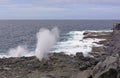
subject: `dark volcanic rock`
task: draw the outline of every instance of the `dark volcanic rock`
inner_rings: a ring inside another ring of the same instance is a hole
[[[120,30],[120,23],[116,23],[118,24],[114,24],[113,29],[114,30]]]
[[[92,67],[97,64],[98,60],[97,62],[94,58],[88,57],[84,57],[82,53],[77,53],[75,57],[67,55],[63,53],[54,53],[49,55],[49,59],[48,60],[42,59],[44,60],[40,61],[35,57],[29,57],[13,58],[8,58],[0,59],[0,76],[1,76],[0,78],[7,78],[5,77],[10,78],[78,78],[80,77],[76,77],[79,73],[80,72],[89,68]]]
[[[98,62],[98,60],[94,58],[89,57],[85,57],[84,58],[83,53],[76,53],[76,56],[74,58],[76,59],[77,63],[77,68],[80,70],[84,70],[88,69],[88,68],[93,66],[97,64]]]
[[[77,52],[75,58],[78,59],[84,58],[84,56],[82,52]]]
[[[120,60],[119,56],[115,55],[117,56],[108,56],[103,62],[99,62],[94,68],[93,73],[93,78],[120,78],[119,73],[120,75],[119,71],[118,73],[120,67],[119,66],[119,60]]]
[[[110,44],[107,50],[110,55],[106,56],[106,60],[105,58],[103,61],[101,61],[94,67],[93,72],[93,78],[120,78],[120,53],[119,55],[120,47],[120,30],[119,32],[120,28],[120,24],[116,24],[116,26],[114,26],[114,30],[111,35],[111,39]]]
[[[99,34],[97,33],[86,33],[84,34],[90,36],[88,37],[97,38],[107,38],[107,41],[104,41],[99,43],[102,44],[106,44],[107,47],[103,48],[100,48],[94,47],[93,52],[94,50],[94,52],[90,54],[94,56],[94,58],[90,57],[84,57],[82,53],[76,53],[76,56],[70,56],[63,53],[55,53],[49,54],[49,58],[48,60],[44,59],[41,61],[40,61],[35,57],[29,57],[11,58],[4,58],[0,59],[0,78],[120,78],[120,30],[120,24],[116,24],[116,26],[114,26],[114,30],[111,34],[107,33],[106,34],[108,35],[104,35],[105,34],[101,33],[102,35],[96,36],[92,35],[92,36],[88,34]],[[107,42],[107,45],[106,43]]]

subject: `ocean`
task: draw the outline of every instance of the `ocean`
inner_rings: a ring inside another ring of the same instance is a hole
[[[1,57],[7,55],[8,55],[8,51],[17,47],[18,46],[27,46],[27,49],[29,49],[29,51],[34,51],[36,47],[37,42],[36,33],[42,28],[53,29],[51,28],[57,27],[59,29],[60,35],[60,36],[57,42],[51,49],[52,52],[66,52],[66,54],[75,54],[76,52],[80,52],[85,51],[83,52],[88,52],[90,51],[92,46],[95,45],[97,46],[98,45],[91,43],[95,41],[91,40],[82,40],[84,32],[89,30],[90,31],[108,31],[112,29],[114,23],[116,23],[120,22],[120,20],[0,20],[0,55]],[[14,52],[13,54],[15,54],[16,49]],[[98,41],[100,40],[95,40]]]

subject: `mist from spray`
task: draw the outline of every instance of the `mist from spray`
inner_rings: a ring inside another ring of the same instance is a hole
[[[8,56],[11,57],[19,57],[26,56],[27,53],[28,55],[28,50],[26,46],[17,46],[19,47],[9,49]]]
[[[30,52],[27,47],[28,46],[19,46],[15,48],[9,49],[8,53],[6,57],[17,57],[28,56],[26,57],[31,56],[35,56],[40,60],[44,59],[42,58],[47,58],[47,56],[50,52],[49,51],[55,44],[56,43],[59,36],[59,33],[58,28],[54,27],[56,28],[51,29],[51,30],[43,28],[39,30],[40,31],[36,34],[37,40],[35,51]]]
[[[43,58],[47,58],[47,56],[49,52],[49,51],[57,41],[57,40],[59,36],[58,28],[53,28],[52,30],[44,29],[40,29],[40,30],[37,34],[37,43],[35,51],[35,55],[38,59],[39,57],[39,60],[42,60]]]

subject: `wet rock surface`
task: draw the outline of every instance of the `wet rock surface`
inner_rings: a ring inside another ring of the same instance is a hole
[[[114,25],[113,32],[111,33],[91,33],[87,32],[83,34],[88,36],[84,37],[87,38],[104,38],[107,40],[99,42],[98,44],[104,44],[104,47],[93,47],[93,51],[89,54],[95,57],[84,57],[82,53],[80,52],[76,53],[76,55],[74,56],[67,55],[63,53],[53,53],[49,54],[49,59],[44,59],[41,61],[38,60],[35,56],[31,57],[26,57],[8,58],[4,58],[0,59],[0,78],[120,78],[120,25],[118,24],[117,23],[115,27]]]
[[[6,58],[0,59],[0,74],[1,78],[76,78],[77,75],[80,71],[88,69],[88,68],[93,66],[97,64],[98,62],[98,61],[92,58],[88,57],[84,57],[82,53],[77,53],[76,55],[78,56],[71,56],[61,53],[54,53],[49,55],[49,59],[47,60],[43,59],[45,60],[40,61],[35,57],[29,57],[13,58]]]

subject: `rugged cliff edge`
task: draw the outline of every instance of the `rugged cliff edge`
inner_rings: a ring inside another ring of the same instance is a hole
[[[77,56],[70,56],[63,53],[55,53],[49,54],[49,59],[44,59],[41,61],[40,61],[35,57],[30,57],[8,58],[4,58],[0,59],[0,78],[120,78],[120,40],[120,24],[115,24],[114,28],[112,33],[104,33],[106,32],[100,33],[89,33],[91,32],[83,33],[87,35],[85,38],[93,37],[98,38],[103,38],[107,39],[98,43],[99,44],[103,44],[106,46],[100,47],[93,47],[93,51],[89,54],[95,57],[84,57],[82,53],[79,52],[75,55]],[[96,34],[100,34],[96,36],[94,36],[94,35]],[[90,35],[91,34],[93,35]]]
[[[113,32],[111,34],[110,42],[109,46],[108,46],[106,51],[108,54],[104,60],[99,62],[93,69],[93,78],[120,78],[120,24],[115,24],[113,30]]]

